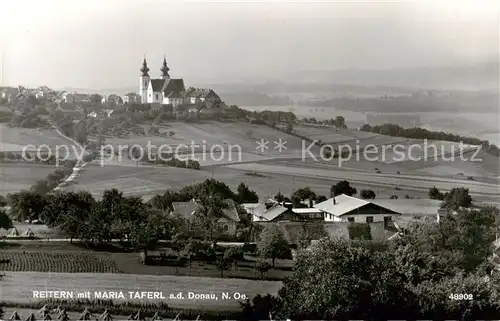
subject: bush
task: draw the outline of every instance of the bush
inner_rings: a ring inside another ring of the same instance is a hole
[[[371,240],[371,230],[369,224],[365,223],[353,223],[348,225],[349,236],[351,240]]]

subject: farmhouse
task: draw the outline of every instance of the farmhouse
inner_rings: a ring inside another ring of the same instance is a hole
[[[311,207],[307,208],[293,208],[292,203],[279,203],[273,200],[269,200],[261,203],[251,203],[243,204],[244,209],[251,215],[254,222],[268,222],[291,221],[325,221],[325,214],[323,210]]]
[[[375,222],[387,222],[392,221],[402,214],[378,204],[374,200],[369,201],[342,194],[329,199],[323,202],[314,205],[314,207],[325,212],[325,221],[341,222],[345,221],[350,222],[370,223]]]
[[[238,215],[234,201],[229,199],[225,201],[229,205],[229,209],[224,210],[224,215],[217,221],[217,225],[224,234],[234,236],[236,233],[236,226],[239,221],[239,215]],[[189,202],[173,202],[173,212],[184,217],[189,220],[195,215],[198,207],[197,201],[193,200]]]

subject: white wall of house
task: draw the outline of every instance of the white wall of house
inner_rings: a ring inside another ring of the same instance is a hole
[[[229,220],[225,218],[221,218],[217,223],[218,225],[225,234],[230,235],[235,235],[236,233],[236,222]]]
[[[324,220],[330,222],[341,222],[342,220],[341,218],[329,213],[326,213],[325,211],[324,216]]]
[[[344,221],[348,221],[350,217],[351,218],[354,218],[354,222],[365,223],[367,222],[367,217],[373,217],[373,222],[382,222],[384,221],[384,217],[391,217],[392,222],[393,221],[400,215],[396,214],[353,214],[349,215],[342,215],[340,218]]]
[[[163,104],[170,104],[170,98],[168,97],[164,97],[163,100]]]

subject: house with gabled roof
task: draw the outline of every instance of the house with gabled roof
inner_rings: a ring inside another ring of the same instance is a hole
[[[319,209],[311,207],[305,208],[293,208],[292,203],[280,203],[273,200],[269,200],[261,203],[248,203],[242,205],[246,212],[252,215],[252,222],[269,222],[292,221],[300,221],[304,222],[315,221],[324,221],[324,212]]]
[[[341,194],[325,201],[314,205],[314,207],[325,212],[325,221],[341,222],[345,221],[352,222],[369,223],[382,221],[387,222],[392,221],[401,215],[401,214],[380,204],[373,200],[365,200],[343,194]]]
[[[237,224],[240,220],[234,201],[230,199],[226,199],[225,201],[228,205],[228,209],[224,210],[223,216],[217,220],[217,224],[222,232],[227,235],[235,236]],[[187,220],[191,220],[196,213],[198,207],[198,203],[194,199],[188,202],[173,202],[172,204],[173,208],[172,212],[179,215]]]
[[[222,102],[220,95],[216,94],[214,90],[205,88],[198,88],[190,87],[186,92],[186,99],[189,103],[194,104],[198,104],[202,105],[207,108],[214,108],[219,107]]]

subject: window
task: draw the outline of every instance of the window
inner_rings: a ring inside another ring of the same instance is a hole
[[[373,216],[367,216],[366,218],[366,222],[369,223],[373,223],[374,219],[373,220]]]
[[[390,216],[384,216],[384,228],[387,228],[389,224],[390,221],[391,223],[392,217]]]
[[[159,95],[157,93],[156,95],[156,100],[160,99],[159,98]]]
[[[229,231],[229,227],[228,224],[224,224],[223,227],[224,232],[228,232]]]
[[[355,222],[354,217],[348,217],[348,222],[354,222],[354,220]]]

